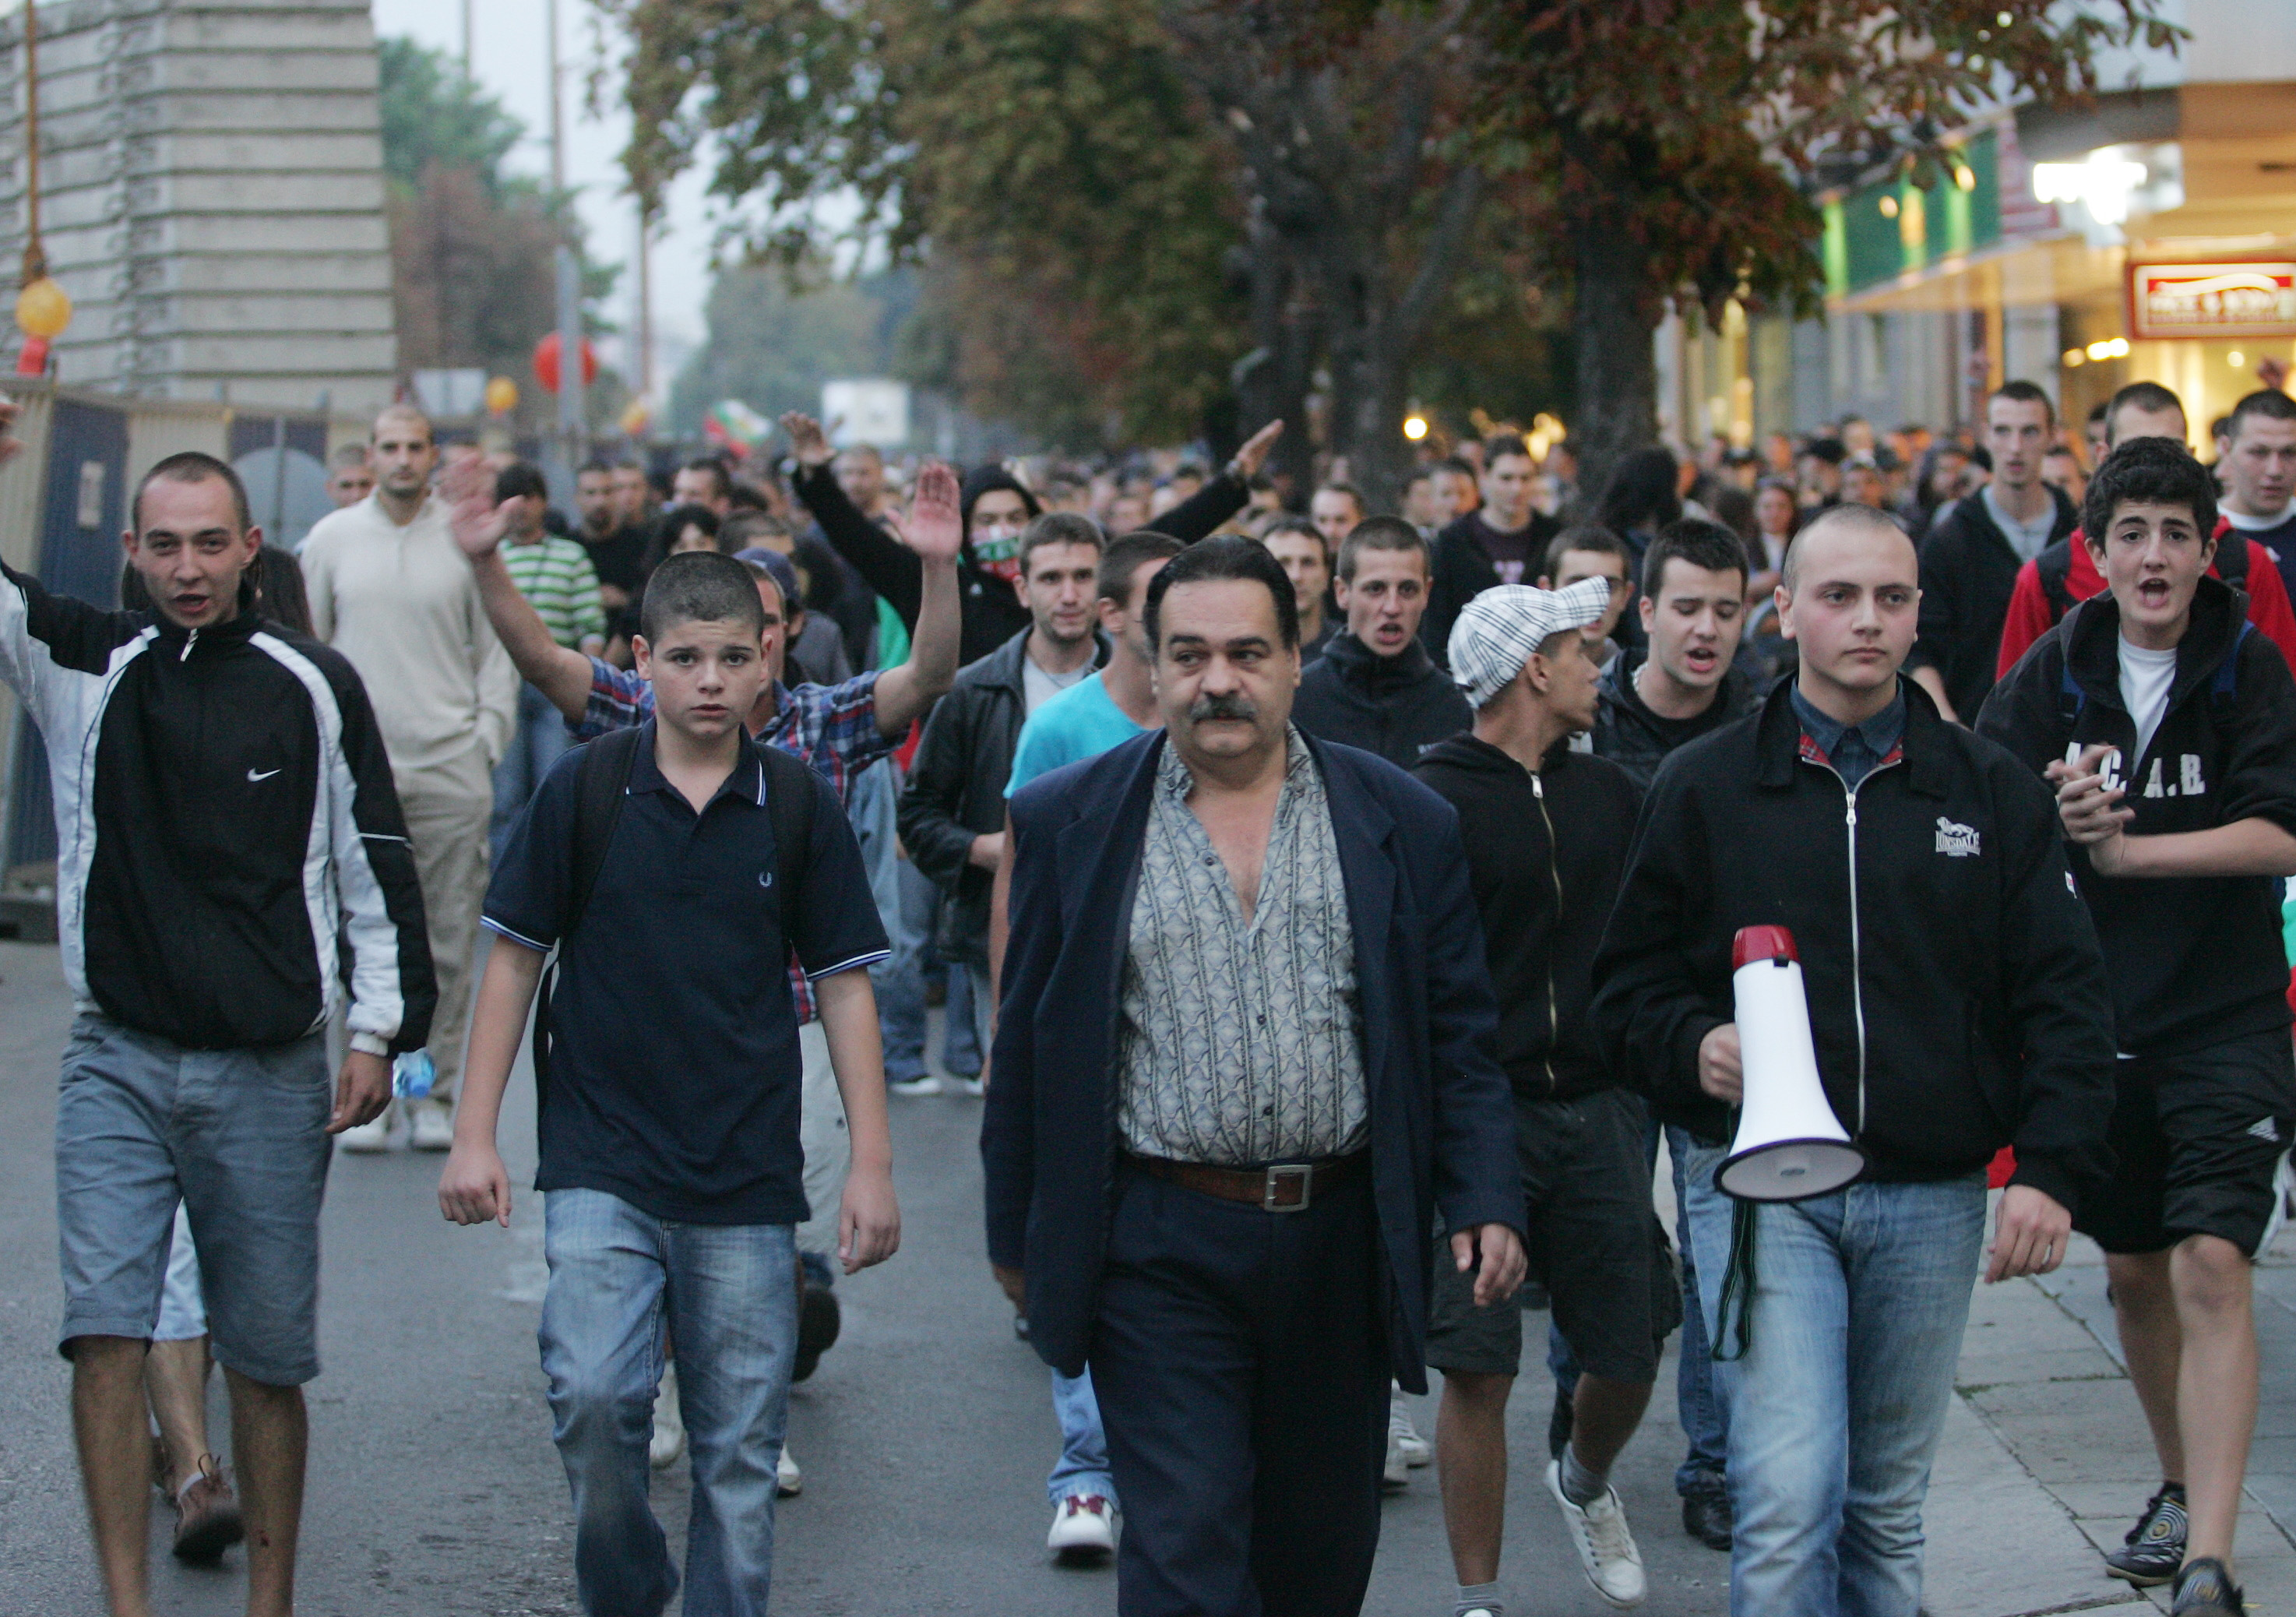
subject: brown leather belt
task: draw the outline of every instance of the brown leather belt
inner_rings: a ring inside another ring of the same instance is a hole
[[[1308,1210],[1316,1194],[1341,1187],[1366,1173],[1369,1168],[1370,1152],[1365,1150],[1348,1156],[1252,1169],[1235,1169],[1127,1153],[1128,1161],[1143,1171],[1205,1195],[1259,1207],[1271,1212],[1294,1212]]]

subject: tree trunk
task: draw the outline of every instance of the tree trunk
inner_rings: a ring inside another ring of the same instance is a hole
[[[1272,420],[1283,420],[1286,428],[1274,447],[1267,470],[1285,485],[1289,502],[1303,508],[1310,491],[1314,452],[1309,439],[1307,404],[1318,336],[1311,311],[1302,308],[1296,295],[1296,276],[1283,239],[1264,223],[1255,223],[1247,232],[1245,252],[1255,349],[1235,370],[1241,434],[1247,438]]]
[[[1577,418],[1569,423],[1569,441],[1578,463],[1578,517],[1591,521],[1611,471],[1626,455],[1657,440],[1657,375],[1653,348],[1657,303],[1647,283],[1649,254],[1624,229],[1599,217],[1581,217],[1570,231],[1574,268],[1574,332],[1578,397]]]

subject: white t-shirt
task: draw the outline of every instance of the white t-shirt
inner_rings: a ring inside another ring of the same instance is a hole
[[[1090,661],[1070,671],[1055,673],[1045,670],[1024,653],[1023,661],[1024,692],[1026,712],[1032,715],[1046,701],[1062,691],[1078,684],[1094,669]]]
[[[2120,641],[2120,692],[2125,707],[2136,723],[2137,756],[2127,761],[2126,772],[2133,776],[2164,717],[2176,671],[2177,653],[2175,647],[2159,651],[2139,648],[2122,636]]]

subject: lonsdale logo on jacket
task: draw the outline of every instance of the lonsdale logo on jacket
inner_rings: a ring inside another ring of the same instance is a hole
[[[1940,815],[1936,821],[1936,852],[1953,858],[1977,857],[1980,852],[1980,837],[1976,828],[1956,823]]]

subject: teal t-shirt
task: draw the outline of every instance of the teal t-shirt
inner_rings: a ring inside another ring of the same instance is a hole
[[[1107,694],[1100,671],[1095,672],[1043,702],[1026,720],[1018,741],[1006,791],[1008,798],[1041,776],[1069,764],[1094,758],[1144,732]]]

